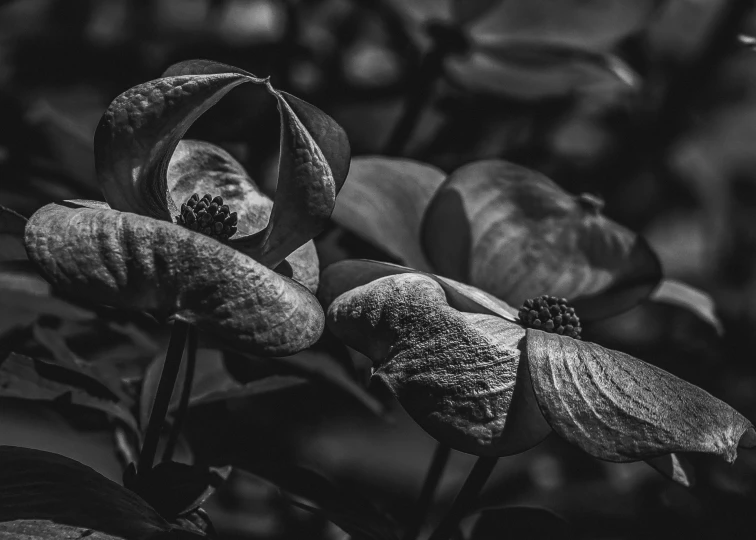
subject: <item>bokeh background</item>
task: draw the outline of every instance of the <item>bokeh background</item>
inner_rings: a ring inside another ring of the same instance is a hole
[[[131,86],[157,77],[174,61],[208,57],[272,79],[274,86],[309,101],[335,118],[348,131],[353,155],[382,154],[417,159],[450,171],[467,162],[496,156],[544,172],[568,191],[593,193],[605,199],[605,214],[646,236],[660,256],[667,274],[696,286],[712,295],[725,330],[721,340],[688,314],[644,305],[606,323],[606,340],[699,385],[756,421],[756,151],[756,27],[753,2],[700,0],[482,1],[466,3],[436,0],[0,0],[0,204],[27,216],[49,201],[101,197],[94,175],[92,135],[109,101]],[[383,418],[315,384],[305,384],[193,411],[188,438],[196,458],[222,462],[223,453],[317,469],[402,521],[407,519],[436,444],[378,389],[370,389],[388,411]],[[501,460],[479,503],[483,507],[524,504],[548,508],[568,520],[579,538],[733,538],[753,531],[756,500],[756,455],[743,451],[735,465],[697,459],[698,487],[688,491],[663,478],[643,463],[619,465],[597,462],[552,437],[531,452]],[[69,455],[118,480],[121,468],[112,431],[102,419],[63,403],[0,398],[0,443],[48,449]],[[235,472],[207,507],[222,538],[343,538],[345,534],[321,516],[301,509],[276,487],[250,474]],[[12,307],[3,305],[3,338],[50,355],[42,329],[55,329],[80,357],[119,369],[135,387],[167,341],[166,328],[125,316],[98,329],[63,326],[52,317],[18,329]],[[242,85],[196,123],[187,136],[212,141],[232,152],[269,194],[275,190],[278,138],[277,114],[255,102]],[[391,258],[334,224],[316,240],[322,265],[347,257]],[[429,519],[438,521],[472,466],[473,457],[454,452]],[[342,352],[342,359],[356,379],[367,384],[367,366]],[[500,537],[520,538],[504,529]]]

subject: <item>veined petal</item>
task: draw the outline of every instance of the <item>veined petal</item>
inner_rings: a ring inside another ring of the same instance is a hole
[[[540,442],[550,431],[526,388],[515,391],[523,372],[518,372],[520,355],[519,344],[525,334],[524,328],[493,315],[460,312],[449,306],[446,294],[440,283],[425,275],[412,273],[386,276],[351,290],[336,298],[328,310],[327,325],[344,343],[368,356],[375,363],[374,375],[393,391],[402,405],[418,424],[439,441],[461,451],[486,456],[498,456],[521,452]],[[510,410],[517,410],[517,418],[510,423]]]
[[[676,452],[703,452],[719,455],[731,463],[736,458],[738,445],[752,447],[756,433],[751,423],[731,407],[698,387],[684,381],[667,372],[624,353],[604,348],[598,345],[528,328],[525,350],[536,398],[546,420],[559,435],[595,457],[615,462],[636,461]]]
[[[73,208],[51,203],[35,213],[27,224],[25,242],[29,256],[46,279],[60,290],[74,296],[117,307],[152,311],[169,315],[196,325],[222,342],[224,346],[258,354],[280,356],[292,354],[309,346],[320,336],[323,326],[323,313],[314,296],[296,282],[276,273],[230,247],[200,234],[166,222],[115,210]]]
[[[262,192],[240,164],[226,151],[210,143],[192,140],[182,140],[178,144],[170,162],[167,174],[167,184],[173,200],[184,202],[195,193],[201,196],[207,193],[212,196],[220,195],[233,212],[238,214],[238,236],[249,236],[264,229],[269,221],[274,202]],[[292,271],[291,277],[306,286],[313,293],[317,290],[319,275],[318,259],[313,242],[310,240],[292,252],[287,259]],[[244,253],[244,243],[230,243],[231,246]],[[252,253],[245,253],[254,258],[256,252],[253,248]]]

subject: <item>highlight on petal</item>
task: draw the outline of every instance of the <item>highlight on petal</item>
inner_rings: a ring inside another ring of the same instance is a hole
[[[569,298],[584,320],[593,320],[626,310],[648,296],[662,277],[659,260],[644,239],[602,215],[600,201],[589,195],[571,196],[542,174],[501,160],[486,160],[466,165],[452,173],[430,203],[423,220],[422,243],[426,253],[438,273],[476,286],[517,307],[527,298],[545,294]]]
[[[337,262],[328,266],[321,275],[321,285],[318,291],[318,296],[324,308],[328,307],[336,297],[354,288],[368,283],[382,277],[407,273],[412,273],[425,276],[437,282],[441,287],[446,295],[447,301],[452,308],[465,312],[492,315],[496,315],[510,322],[517,322],[517,311],[506,303],[480,290],[465,284],[450,279],[419,271],[415,269],[378,261],[358,259],[351,259]]]
[[[419,243],[421,219],[434,193],[444,181],[446,174],[438,168],[408,159],[390,158],[375,156],[353,158],[347,181],[336,202],[332,218],[341,226],[382,249],[408,266],[423,271],[433,271],[425,256]]]
[[[196,119],[235,87],[245,83],[252,83],[253,91],[271,95],[278,108],[281,120],[281,140],[278,187],[268,225],[253,235],[231,239],[233,245],[270,268],[278,266],[287,256],[316,235],[325,226],[332,211],[336,196],[347,174],[349,163],[349,145],[346,135],[339,125],[319,109],[285,93],[275,90],[268,81],[231,66],[204,60],[191,60],[171,66],[162,78],[136,86],[116,98],[103,116],[95,135],[96,168],[106,199],[113,209],[132,212],[167,221],[173,221],[183,200],[174,200],[166,177],[172,155],[183,135]]]
[[[520,354],[519,345],[525,334],[524,329],[497,316],[460,312],[449,305],[446,294],[439,282],[424,274],[407,273],[383,277],[342,294],[329,306],[327,325],[344,343],[369,357],[374,363],[374,376],[388,386],[415,421],[437,440],[458,450],[482,456],[500,456],[521,452],[539,443],[551,431],[537,409],[534,397],[515,389],[524,373],[518,369]],[[519,419],[510,420],[510,410],[516,410]]]
[[[240,164],[226,151],[210,143],[193,140],[182,140],[178,144],[170,162],[167,172],[167,185],[172,197],[176,201],[185,201],[195,193],[201,196],[205,194],[220,195],[233,212],[238,214],[238,236],[247,236],[258,232],[265,228],[270,218],[274,202],[262,192]],[[319,275],[318,260],[314,243],[310,240],[291,253],[287,259],[292,270],[291,275],[283,273],[306,286],[313,293],[317,290]]]
[[[680,307],[689,311],[713,328],[720,337],[724,332],[723,325],[716,313],[716,306],[713,299],[706,293],[682,282],[670,279],[664,279],[654,291],[650,297],[651,301],[669,304]]]
[[[69,207],[51,203],[35,213],[27,224],[25,240],[29,256],[46,279],[62,292],[81,298],[122,308],[152,311],[194,324],[219,340],[224,347],[265,355],[288,355],[310,346],[322,334],[323,313],[314,296],[293,280],[277,274],[228,246],[179,226],[126,212]]]
[[[677,452],[700,452],[719,455],[729,462],[735,461],[738,445],[750,446],[756,434],[751,423],[731,407],[698,387],[684,381],[669,373],[626,354],[604,348],[598,345],[536,330],[527,329],[525,352],[536,398],[545,418],[557,434],[596,458],[618,462],[642,460]]]

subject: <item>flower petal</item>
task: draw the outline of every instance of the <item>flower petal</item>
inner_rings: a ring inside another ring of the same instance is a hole
[[[172,222],[178,212],[167,186],[166,173],[170,159],[181,137],[196,119],[236,86],[251,82],[256,91],[271,94],[276,101],[281,119],[281,144],[278,187],[268,225],[256,234],[231,240],[235,247],[268,267],[276,267],[291,253],[311,239],[324,228],[332,211],[336,196],[348,172],[349,146],[345,132],[331,118],[315,107],[288,94],[275,90],[268,81],[234,67],[209,61],[193,60],[171,66],[162,78],[136,86],[115,99],[103,116],[95,136],[96,167],[106,199],[114,209],[132,212]]]
[[[731,407],[699,388],[632,356],[591,343],[530,329],[527,333],[526,354],[536,398],[547,421],[559,435],[598,459],[620,462],[641,460],[676,452],[703,452],[720,455],[729,462],[734,461],[741,438],[745,447],[756,434],[750,422]]]
[[[368,283],[381,277],[407,273],[419,274],[435,280],[444,290],[449,305],[462,312],[495,315],[511,322],[517,321],[517,311],[504,302],[474,287],[432,274],[393,264],[378,261],[354,259],[341,261],[330,265],[324,270],[321,278],[322,284],[318,292],[318,296],[323,306],[327,308],[336,297],[354,288]]]
[[[434,193],[442,184],[446,176],[444,172],[435,167],[411,160],[372,156],[353,158],[348,179],[337,200],[332,217],[338,224],[384,250],[408,266],[423,271],[433,271],[420,246],[420,226],[422,217]]]
[[[285,92],[276,91],[266,80],[256,80],[265,83],[267,90],[276,99],[281,121],[281,139],[278,181],[271,218],[265,229],[250,237],[232,239],[231,244],[269,267],[276,267],[292,252],[323,230],[333,210],[336,195],[345,181],[349,169],[350,157],[350,146],[345,132],[334,120],[317,108]],[[189,60],[170,67],[164,75],[192,75],[215,74],[233,72],[256,78],[244,70],[207,60]]]
[[[582,319],[588,321],[624,311],[648,296],[661,278],[661,268],[657,258],[644,239],[600,214],[600,201],[588,195],[573,197],[544,176],[528,169],[500,160],[474,162],[453,172],[430,203],[423,222],[422,240],[427,256],[440,274],[474,285],[516,306],[528,298],[544,294],[566,297],[572,300]]]
[[[708,294],[685,283],[676,280],[668,279],[664,279],[654,291],[650,297],[650,301],[670,304],[687,310],[695,315],[700,319],[711,327],[719,336],[723,336],[724,330],[723,325],[716,314],[716,306],[713,299]]]
[[[319,337],[323,327],[323,313],[314,296],[297,283],[270,270],[235,250],[208,237],[169,223],[125,212],[84,208],[74,209],[51,203],[33,215],[26,228],[26,244],[29,255],[44,277],[63,292],[104,304],[168,314],[197,326],[222,341],[223,346],[264,355],[288,355],[308,347]]]
[[[540,442],[551,431],[536,408],[534,398],[514,390],[524,371],[518,369],[520,355],[519,344],[525,334],[525,330],[494,315],[463,313],[449,306],[445,292],[439,283],[427,275],[412,273],[383,277],[345,293],[332,303],[327,316],[327,325],[344,343],[369,357],[374,363],[374,375],[393,391],[402,405],[418,424],[439,441],[456,449],[477,455],[498,456],[521,452]],[[510,408],[518,410],[519,423],[509,425]]]
[[[223,73],[201,76],[183,76],[162,78],[135,86],[114,99],[100,121],[95,134],[95,161],[97,176],[106,199],[112,208],[168,221],[172,221],[177,213],[177,206],[168,193],[166,171],[172,154],[180,139],[193,122],[233,88],[246,82],[262,84],[266,81],[237,73]]]
[[[182,140],[178,144],[170,162],[167,174],[167,185],[174,201],[185,201],[195,193],[202,194],[220,195],[229,206],[231,211],[238,213],[238,234],[243,237],[263,230],[269,221],[274,202],[259,190],[256,184],[247,174],[243,167],[226,151],[210,143],[192,140]],[[319,275],[319,265],[314,243],[310,240],[290,254],[287,260],[292,270],[290,277],[306,286],[313,293],[317,290]],[[235,243],[231,247],[238,247]]]

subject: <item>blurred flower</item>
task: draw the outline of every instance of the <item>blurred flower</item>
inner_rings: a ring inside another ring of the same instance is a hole
[[[30,257],[45,278],[66,295],[92,302],[155,312],[197,325],[228,347],[269,355],[289,355],[312,344],[322,332],[323,313],[312,293],[318,284],[318,262],[311,240],[327,222],[348,168],[349,147],[345,134],[335,122],[315,107],[272,88],[267,81],[233,67],[206,61],[189,61],[172,66],[161,78],[134,87],[115,99],[102,117],[95,136],[96,177],[108,202],[72,201],[47,205],[33,215],[26,227],[25,242]],[[180,140],[192,122],[235,86],[249,82],[260,92],[272,95],[279,109],[282,128],[278,186],[274,202],[266,198],[231,155],[208,143]]]

